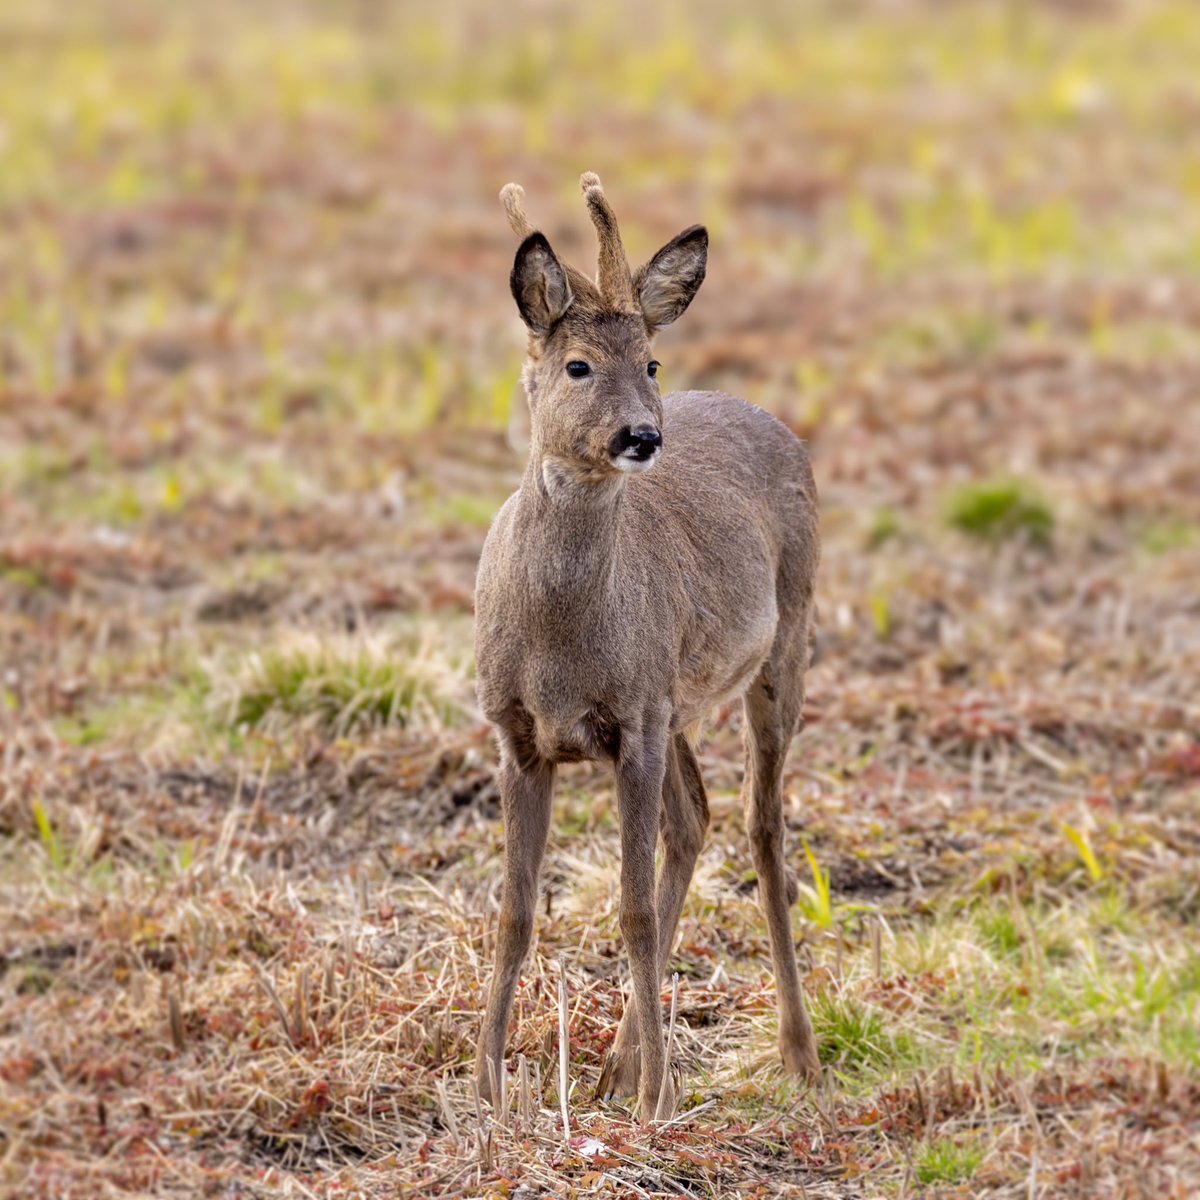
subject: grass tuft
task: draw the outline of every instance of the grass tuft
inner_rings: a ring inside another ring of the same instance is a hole
[[[1090,878],[1093,883],[1099,883],[1104,877],[1105,872],[1095,853],[1085,832],[1076,829],[1063,821],[1059,827],[1074,847]]]
[[[32,809],[39,839],[55,871],[62,871],[66,864],[65,855],[61,840],[40,799],[34,798]]]
[[[887,1068],[908,1059],[913,1048],[906,1034],[894,1034],[888,1030],[882,1013],[849,995],[826,991],[814,998],[811,1014],[823,1059],[840,1070],[851,1071],[865,1067]]]
[[[798,902],[802,912],[806,918],[822,929],[829,929],[834,924],[834,910],[831,894],[830,871],[822,868],[806,839],[803,846],[812,876],[813,884],[800,884]]]
[[[385,726],[421,726],[437,728],[454,724],[465,714],[465,668],[434,647],[430,640],[393,642],[377,636],[325,636],[306,632],[248,656],[227,680],[214,680],[214,709],[237,729],[277,732],[300,724],[335,738]]]

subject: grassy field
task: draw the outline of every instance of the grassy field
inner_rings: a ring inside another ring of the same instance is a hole
[[[1200,63],[1200,12],[1190,0],[673,6],[466,5],[151,3],[0,0],[0,1195],[31,1198],[210,1197],[1194,1197],[1200,1190]],[[741,708],[714,713],[701,754],[715,817],[671,962],[680,979],[674,1050],[685,1110],[665,1127],[592,1097],[627,987],[616,917],[617,837],[610,775],[581,765],[562,778],[533,954],[518,996],[505,1110],[479,1106],[469,1064],[490,969],[502,846],[491,741],[472,700],[471,618],[474,566],[490,516],[521,474],[520,334],[506,284],[514,245],[495,195],[512,178],[558,249],[589,269],[595,252],[576,180],[598,170],[638,256],[696,220],[712,230],[709,278],[688,315],[659,342],[667,387],[722,387],[774,410],[810,442],[824,512],[818,655],[786,782],[791,859],[805,885],[793,925],[828,1073],[823,1088],[800,1089],[777,1066],[769,958],[739,806]],[[570,1129],[560,1119],[558,988],[566,979]]]

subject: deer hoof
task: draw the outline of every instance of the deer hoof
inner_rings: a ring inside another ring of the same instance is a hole
[[[637,1046],[624,1050],[612,1050],[608,1054],[595,1091],[596,1098],[607,1100],[615,1098],[626,1098],[637,1094],[640,1075],[640,1056]]]
[[[815,1084],[822,1079],[822,1069],[815,1041],[811,1036],[807,1039],[781,1040],[780,1047],[784,1068],[788,1074]]]
[[[500,1098],[497,1092],[503,1082],[502,1073],[506,1070],[503,1054],[497,1059],[489,1060],[481,1051],[477,1056],[475,1070],[475,1080],[479,1096],[482,1101],[495,1106]]]
[[[664,1121],[670,1120],[676,1113],[677,1098],[680,1090],[677,1086],[671,1070],[668,1065],[665,1070],[661,1096],[658,1089],[647,1089],[647,1094],[643,1094],[640,1099],[640,1119],[645,1123],[653,1120]]]

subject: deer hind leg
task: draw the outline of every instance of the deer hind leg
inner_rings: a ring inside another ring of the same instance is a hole
[[[504,1068],[507,1031],[516,985],[532,936],[538,879],[548,837],[552,805],[554,766],[542,761],[524,768],[513,762],[504,762],[498,775],[505,826],[505,869],[495,964],[476,1057],[476,1075],[481,1095],[495,1102],[499,1098],[492,1094],[492,1078],[499,1082]]]
[[[813,1028],[804,1003],[795,956],[789,908],[796,897],[796,877],[785,867],[783,849],[782,773],[791,740],[801,722],[808,651],[807,623],[788,629],[781,629],[771,653],[745,697],[747,747],[743,799],[753,859],[757,870],[760,899],[765,911],[780,1009],[780,1051],[788,1073],[809,1078],[819,1077],[820,1066]]]
[[[676,733],[670,742],[663,788],[663,805],[660,817],[660,832],[664,849],[663,863],[657,881],[655,904],[658,930],[657,961],[659,980],[665,970],[696,861],[702,847],[709,817],[707,798],[696,757],[683,733]],[[603,1099],[637,1094],[640,1073],[640,1054],[636,1001],[631,997],[624,1011],[613,1046],[606,1060],[596,1091]]]

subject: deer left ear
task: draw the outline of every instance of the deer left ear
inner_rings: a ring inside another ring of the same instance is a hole
[[[647,264],[638,270],[634,277],[633,287],[650,333],[675,321],[689,306],[705,277],[708,245],[708,232],[703,226],[693,226],[678,235],[659,250]]]

